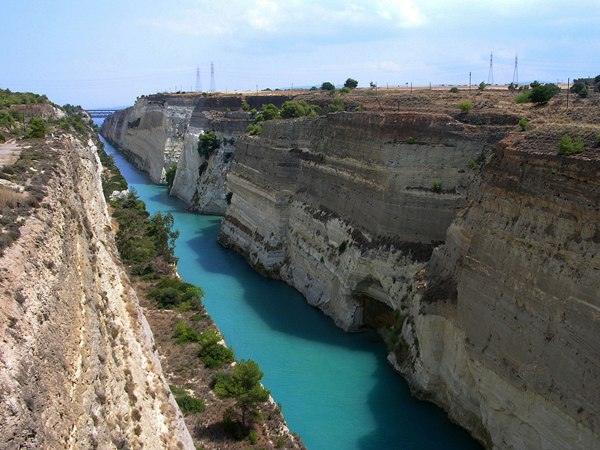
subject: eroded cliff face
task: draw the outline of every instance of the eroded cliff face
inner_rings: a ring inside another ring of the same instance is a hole
[[[222,215],[226,208],[226,177],[235,149],[235,141],[251,121],[251,114],[241,111],[242,98],[238,96],[207,97],[199,95],[154,95],[138,99],[133,107],[117,113],[106,119],[101,129],[101,134],[118,148],[141,170],[148,172],[154,183],[165,183],[165,171],[177,163],[177,170],[170,194],[181,199],[189,205],[191,210],[207,214]],[[213,131],[221,143],[221,147],[207,158],[199,154],[197,148],[199,136]]]
[[[391,310],[402,310],[401,299],[407,295],[407,283],[427,262],[435,245],[444,240],[447,227],[469,200],[478,182],[478,172],[472,169],[471,161],[483,161],[493,145],[494,137],[483,133],[480,128],[461,124],[444,115],[341,113],[310,119],[267,123],[260,137],[240,138],[228,183],[233,196],[222,225],[219,241],[244,253],[252,264],[264,273],[285,280],[305,295],[309,303],[318,306],[345,330],[358,330],[361,326],[388,323]],[[433,191],[434,182],[440,182],[440,192]]]
[[[2,298],[0,305],[0,383],[2,400],[0,404],[0,446],[4,449],[77,449],[141,447],[156,449],[194,448],[191,438],[162,374],[161,367],[150,330],[118,257],[100,182],[101,167],[92,143],[83,144],[78,138],[63,137],[48,141],[44,150],[52,154],[53,164],[47,196],[21,228],[21,236],[0,259]]]
[[[456,422],[466,428],[489,449],[600,448],[598,423],[600,325],[598,275],[600,167],[596,156],[564,157],[553,149],[539,150],[543,143],[561,140],[542,127],[527,137],[510,135],[510,125],[483,127],[465,125],[443,115],[339,113],[313,119],[267,122],[260,137],[240,137],[227,186],[234,193],[222,224],[219,242],[244,254],[251,265],[265,275],[285,280],[346,330],[356,330],[365,325],[379,328],[392,348],[388,361],[407,378],[414,393],[443,407]],[[440,192],[434,192],[433,181],[440,182]],[[536,139],[539,145],[529,146],[527,140]]]
[[[435,397],[459,423],[464,424],[492,448],[527,449],[586,449],[600,447],[598,427],[600,388],[600,294],[598,281],[600,240],[598,202],[600,198],[600,163],[595,156],[565,157],[554,152],[525,150],[520,144],[521,137],[511,136],[503,141],[483,173],[482,188],[463,215],[450,226],[446,244],[435,255],[413,301],[414,324],[403,329],[403,335],[410,348],[409,356],[395,362],[418,392]]]

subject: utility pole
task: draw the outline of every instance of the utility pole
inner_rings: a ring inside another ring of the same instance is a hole
[[[211,92],[215,92],[216,90],[215,80],[214,69],[214,65],[212,61],[211,63],[211,81],[210,88]]]
[[[410,84],[411,89],[410,93],[411,92],[412,95],[412,81]]]
[[[517,86],[518,86],[519,82],[518,81],[518,55],[516,55],[515,58],[515,63],[513,77],[513,84]]]
[[[469,93],[471,90],[471,72],[469,72]]]
[[[567,95],[567,110],[569,107],[569,94],[570,88],[569,90],[570,82],[570,78],[568,78]]]
[[[493,73],[493,53],[491,53],[490,58],[490,64],[488,76],[488,83],[486,84],[490,84],[492,85],[494,84]],[[490,81],[491,79],[491,83]]]

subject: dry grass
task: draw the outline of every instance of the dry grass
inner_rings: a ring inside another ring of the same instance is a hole
[[[16,192],[4,186],[0,186],[0,208],[8,207],[12,209],[28,202],[29,198],[29,195]]]

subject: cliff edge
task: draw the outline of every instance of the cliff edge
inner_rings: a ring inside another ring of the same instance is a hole
[[[155,449],[194,448],[192,440],[163,376],[151,332],[119,260],[101,186],[101,166],[92,141],[84,141],[68,133],[58,132],[54,139],[28,141],[19,160],[11,169],[17,180],[25,180],[26,187],[3,179],[5,188],[29,193],[44,192],[35,208],[28,211],[20,209],[20,237],[5,250],[0,260],[2,299],[0,306],[0,381],[2,401],[0,405],[0,446],[5,449],[124,448],[129,445]],[[11,207],[4,205],[3,216],[7,216]]]

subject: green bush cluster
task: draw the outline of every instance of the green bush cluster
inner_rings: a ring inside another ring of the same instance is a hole
[[[581,153],[585,150],[584,145],[580,137],[578,137],[574,140],[566,133],[562,138],[559,144],[559,152],[564,155],[569,155]]]
[[[96,144],[99,158],[104,169],[101,176],[104,196],[108,200],[109,196],[115,191],[122,191],[128,188],[127,182],[116,165],[113,156],[106,153],[104,144],[100,140]]]
[[[434,179],[432,187],[432,191],[437,193],[441,192],[441,184],[439,181],[435,180]]]
[[[177,259],[174,255],[175,239],[179,236],[179,231],[173,231],[174,220],[170,213],[163,214],[159,211],[152,216],[146,211],[144,202],[140,200],[133,188],[125,199],[114,200],[111,204],[115,209],[113,216],[120,226],[116,236],[116,244],[123,261],[129,264],[141,264],[146,266],[152,262],[159,272],[170,273]]]
[[[328,112],[337,112],[344,111],[346,110],[346,106],[342,98],[341,97],[337,97],[332,100],[332,101],[328,106],[327,108]]]
[[[48,98],[44,95],[35,94],[30,92],[12,92],[8,89],[0,89],[0,107],[7,108],[13,105],[18,104],[38,104],[49,103]]]
[[[206,158],[208,158],[212,152],[220,147],[221,142],[217,137],[215,133],[211,131],[200,136],[198,143],[197,149],[200,155]]]
[[[273,104],[263,104],[262,106],[261,113],[257,115],[255,119],[255,123],[257,122],[261,122],[278,119],[281,117],[279,109]]]
[[[243,101],[241,105],[242,109],[242,110],[247,112],[250,111],[250,106],[247,102]]]
[[[246,129],[246,132],[250,134],[251,135],[256,135],[261,133],[262,131],[262,125],[258,124],[249,124]]]
[[[166,170],[165,175],[165,180],[166,180],[169,191],[170,191],[173,186],[174,179],[177,171],[177,163],[173,163],[173,164],[170,168]]]
[[[176,402],[184,415],[199,413],[205,411],[205,405],[202,399],[198,399],[190,396],[186,394],[181,396],[175,397]]]
[[[295,101],[286,101],[282,106],[281,112],[280,114],[282,118],[298,118],[307,116],[312,117],[319,115],[322,109],[318,106],[309,104],[304,101],[299,102]]]
[[[473,109],[473,105],[472,103],[467,101],[464,101],[459,103],[459,107],[461,110],[461,111],[466,113]]]
[[[180,320],[176,325],[174,335],[175,339],[175,343],[180,344],[191,342],[200,342],[202,336],[197,331],[191,328],[186,327],[184,321]]]
[[[345,81],[344,86],[344,88],[353,89],[357,88],[358,86],[358,81],[354,79],[350,78],[349,78]]]
[[[191,309],[199,312],[202,308],[202,301],[205,295],[202,288],[175,279],[167,278],[162,279],[148,295],[149,298],[155,299],[159,306],[166,309],[180,307],[185,311]]]
[[[526,131],[528,124],[527,120],[523,119],[520,119],[518,123],[522,130],[522,131]]]
[[[232,363],[235,358],[233,349],[227,347],[220,343],[223,338],[222,336],[214,331],[206,331],[201,335],[200,340],[201,348],[198,354],[201,359],[207,368],[214,369],[220,368],[224,363]]]

